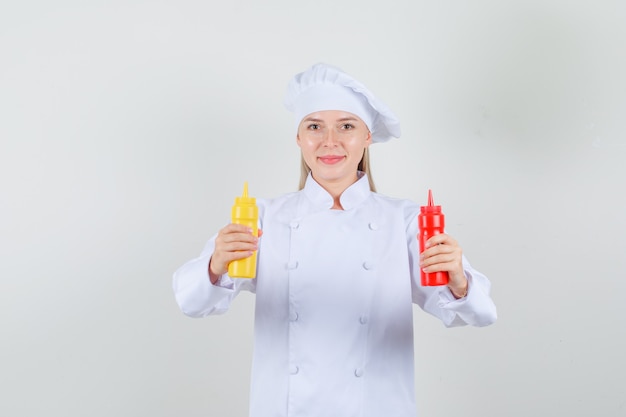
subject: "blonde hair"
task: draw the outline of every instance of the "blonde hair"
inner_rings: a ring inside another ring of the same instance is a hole
[[[372,176],[370,163],[369,156],[369,148],[365,148],[363,156],[359,164],[357,170],[364,172],[368,177],[369,185],[371,192],[376,192],[376,190]],[[301,173],[299,185],[299,190],[301,190],[305,187],[306,180],[311,170],[301,155]]]

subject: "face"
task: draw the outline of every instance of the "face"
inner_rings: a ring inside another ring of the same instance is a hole
[[[343,191],[357,180],[357,169],[365,150],[371,143],[371,134],[365,123],[356,115],[342,111],[330,110],[317,112],[307,115],[300,123],[298,130],[297,142],[301,150],[304,160],[311,169],[313,178],[325,188]]]

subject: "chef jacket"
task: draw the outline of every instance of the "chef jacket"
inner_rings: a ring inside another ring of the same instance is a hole
[[[380,417],[390,414],[396,417],[415,417],[412,302],[438,318],[447,326],[465,325],[484,326],[496,321],[496,309],[489,295],[490,282],[463,258],[463,264],[469,287],[467,296],[457,301],[447,287],[422,287],[420,281],[417,215],[420,207],[407,200],[390,198],[370,191],[367,176],[360,172],[360,178],[340,195],[342,210],[332,210],[333,198],[309,174],[304,189],[270,200],[258,200],[260,226],[264,233],[259,243],[256,279],[232,279],[226,275],[221,276],[216,285],[211,284],[208,274],[208,265],[214,249],[215,236],[210,239],[200,256],[186,263],[174,273],[173,286],[176,299],[182,311],[193,318],[225,313],[233,299],[242,289],[256,293],[253,361],[251,378],[250,417]]]

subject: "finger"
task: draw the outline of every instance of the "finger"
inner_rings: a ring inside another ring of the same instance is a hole
[[[458,245],[455,239],[454,239],[450,236],[446,234],[439,234],[432,237],[426,241],[425,246],[427,248],[433,247],[433,246],[445,244],[446,245],[456,246]]]
[[[258,246],[256,242],[246,242],[240,241],[226,242],[222,242],[216,241],[214,256],[216,258],[223,264],[232,260],[233,253],[240,252],[249,252],[250,254],[255,251],[258,250]]]
[[[444,244],[439,244],[424,250],[420,255],[420,259],[425,259],[441,254],[449,254],[457,252],[461,253],[460,252],[460,248]]]
[[[235,232],[236,233],[230,233],[221,235],[216,239],[221,243],[228,243],[243,242],[256,244],[258,242],[258,238],[252,234]]]
[[[233,261],[234,261],[247,258],[253,255],[254,251],[249,250],[251,251],[241,250],[243,251],[238,251],[228,252],[224,258],[225,263],[228,264]]]
[[[236,239],[241,238],[245,236],[244,240],[255,239],[257,238],[249,227],[242,225],[236,225],[232,224],[225,227],[218,232],[218,238],[231,239]]]
[[[240,250],[257,250],[258,246],[258,238],[250,234],[237,232],[235,233],[229,233],[217,236],[215,243],[215,251],[226,251],[230,252]]]
[[[434,265],[426,266],[422,267],[422,269],[425,273],[444,272],[448,272],[453,269],[453,268],[452,264],[446,263],[439,263]]]
[[[455,257],[447,257],[439,256],[431,258],[420,263],[421,268],[424,272],[428,272],[445,271],[450,272],[462,270],[462,262]]]
[[[218,249],[216,246],[216,251],[223,252],[249,251],[254,251],[258,249],[257,244],[253,242],[236,241],[232,242],[227,242],[220,245]]]
[[[453,253],[448,253],[444,254],[440,254],[423,259],[420,263],[422,269],[430,267],[435,265],[446,264],[450,264],[454,265],[458,264],[459,260],[457,256]]]
[[[240,224],[232,223],[231,223],[222,228],[219,233],[227,234],[232,233],[243,233],[252,234],[253,230],[248,226]]]

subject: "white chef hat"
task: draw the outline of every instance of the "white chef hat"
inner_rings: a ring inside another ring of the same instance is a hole
[[[394,137],[399,138],[401,133],[399,120],[387,106],[373,95],[364,85],[338,68],[322,63],[317,63],[307,70],[297,75],[289,82],[284,102],[286,108],[294,113],[296,126],[298,126],[304,117],[317,111],[332,110],[339,110],[348,112],[356,115],[364,121],[371,133],[373,142],[385,142]]]

